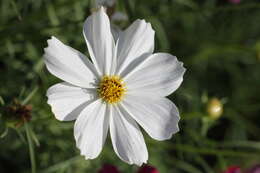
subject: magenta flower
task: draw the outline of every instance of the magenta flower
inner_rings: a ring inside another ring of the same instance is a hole
[[[107,164],[103,165],[103,167],[97,172],[100,173],[120,173],[120,172],[115,166]]]
[[[231,166],[227,168],[223,173],[241,173],[241,168],[238,166]]]
[[[230,3],[234,4],[238,4],[242,1],[240,0],[228,0]]]
[[[137,173],[159,173],[159,172],[155,167],[147,165],[142,166],[140,169],[139,169]]]
[[[260,173],[260,164],[257,165],[246,171],[246,173]]]

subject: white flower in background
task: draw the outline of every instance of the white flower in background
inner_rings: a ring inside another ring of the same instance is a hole
[[[116,0],[95,0],[95,7],[105,6],[110,7],[112,7],[116,2]]]
[[[116,22],[119,21],[127,21],[128,20],[128,16],[125,14],[121,12],[114,12],[111,17],[111,20]]]
[[[92,10],[93,12],[100,8],[102,6],[103,6],[107,7],[110,12],[109,18],[111,19],[111,32],[115,40],[118,39],[119,35],[122,31],[119,26],[118,27],[115,23],[114,25],[113,22],[119,22],[126,21],[128,20],[128,16],[125,14],[119,11],[115,11],[115,8],[116,0],[95,0],[95,4],[93,9]]]
[[[148,154],[144,139],[138,124],[153,138],[157,140],[165,140],[171,138],[172,134],[178,132],[179,113],[177,107],[169,100],[165,97],[173,92],[179,87],[182,82],[185,69],[182,63],[178,61],[176,57],[166,53],[157,53],[153,54],[154,46],[154,31],[149,23],[147,23],[143,20],[137,20],[124,31],[120,34],[118,39],[115,41],[111,33],[109,18],[102,7],[85,20],[83,32],[92,62],[82,54],[76,50],[64,44],[53,36],[48,42],[48,47],[44,49],[45,53],[44,55],[45,63],[49,72],[64,81],[53,86],[47,90],[48,101],[56,118],[62,121],[76,120],[74,127],[74,134],[77,146],[86,159],[94,159],[99,155],[105,142],[109,129],[113,147],[117,155],[124,161],[130,164],[140,165],[148,160]]]
[[[121,12],[114,12],[111,17],[111,21],[114,22],[116,22],[127,21],[128,19],[127,15]],[[119,26],[116,26],[118,25],[112,23],[111,26],[111,32],[113,36],[114,39],[117,40],[119,36],[122,31]]]

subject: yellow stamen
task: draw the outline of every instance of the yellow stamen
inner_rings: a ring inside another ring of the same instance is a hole
[[[118,102],[122,100],[123,95],[125,94],[126,90],[125,86],[122,80],[119,76],[104,76],[101,80],[99,86],[98,90],[97,90],[99,95],[103,100],[104,101],[108,103],[113,104]]]

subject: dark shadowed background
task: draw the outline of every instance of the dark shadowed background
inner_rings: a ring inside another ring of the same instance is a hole
[[[149,21],[156,32],[156,52],[167,52],[177,56],[187,69],[182,86],[173,94],[168,97],[175,102],[181,112],[180,131],[171,140],[160,142],[154,140],[144,133],[149,153],[149,164],[154,166],[162,173],[219,173],[231,165],[237,165],[245,169],[260,162],[260,2],[256,0],[229,1],[225,0],[119,0],[107,10],[111,17],[116,13],[120,16],[118,20],[114,16],[113,23],[119,28],[124,29],[135,20],[139,18]],[[59,122],[55,118],[47,104],[46,91],[49,87],[59,81],[46,70],[43,61],[43,48],[47,46],[47,39],[53,35],[72,47],[88,55],[87,49],[82,33],[83,22],[91,13],[94,3],[88,0],[0,0],[0,143],[0,173],[29,173],[32,165],[40,173],[81,173],[85,172],[94,173],[105,164],[113,164],[124,173],[134,173],[138,168],[122,162],[115,154],[108,139],[100,156],[94,160],[84,160],[75,145],[73,134],[73,122]],[[21,108],[22,113],[13,112]]]

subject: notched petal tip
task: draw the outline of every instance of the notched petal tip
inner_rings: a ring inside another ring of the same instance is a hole
[[[176,68],[179,68],[180,74],[180,83],[182,83],[183,79],[183,77],[187,69],[184,67],[184,63],[182,61],[178,61],[180,60],[175,56],[170,54],[169,55],[174,57],[176,66]]]
[[[56,45],[54,44],[58,44],[61,42],[54,36],[50,36],[52,37],[47,40],[47,45],[44,49],[44,53],[45,52],[43,56],[44,57],[46,57],[46,54],[49,50],[50,52],[50,49],[54,46]]]
[[[119,158],[130,165],[136,165],[140,167],[144,164],[146,164],[148,159],[142,160],[135,160],[137,161],[133,160],[130,160],[128,161],[122,158]]]
[[[52,37],[47,40],[48,46],[49,46],[54,42],[58,41],[58,39],[54,36],[50,36]]]
[[[77,146],[77,147],[80,151],[80,156],[82,156],[86,159],[84,160],[92,160],[97,158],[98,156],[99,155],[95,156],[89,156],[83,152],[80,148],[80,147]]]
[[[170,131],[169,135],[164,138],[159,138],[155,140],[161,141],[169,140],[172,138],[173,138],[174,135],[180,131],[180,129],[177,123],[176,125],[173,129],[175,130],[171,130],[170,128],[171,133]]]
[[[57,111],[53,108],[53,105],[48,102],[46,102],[50,105],[51,109],[51,110],[55,117],[58,121],[65,121],[65,119],[60,117],[63,117],[61,116],[58,114],[57,115]]]
[[[148,22],[144,19],[138,19],[135,21],[137,21],[143,25],[146,25],[147,29],[151,29],[151,31],[155,32],[150,22]]]
[[[147,158],[146,160],[138,162],[139,163],[135,163],[136,165],[140,167],[144,164],[147,164]]]
[[[106,7],[102,6],[100,6],[99,10],[106,13]]]
[[[93,16],[94,15],[99,13],[102,14],[100,13],[106,14],[107,8],[103,6],[100,6],[91,10]]]
[[[64,116],[60,116],[60,115],[56,113],[59,112],[55,110],[54,106],[51,102],[48,96],[47,95],[48,99],[47,104],[50,106],[51,110],[51,111],[54,115],[57,120],[60,121],[65,121]]]
[[[175,134],[179,132],[180,130],[179,125],[177,123],[176,128]]]
[[[153,34],[155,34],[155,31],[152,26],[150,22],[148,22],[146,23],[148,28],[150,29]]]
[[[100,99],[96,101],[92,102],[85,108],[84,109],[77,118],[75,123],[74,126],[74,137],[76,142],[76,146],[80,151],[80,155],[84,156],[86,160],[87,159],[95,159],[101,152],[106,139],[107,134],[108,130],[108,117],[106,113],[106,106],[101,104],[101,103]]]
[[[172,55],[176,60],[177,65],[182,67],[185,73],[186,69],[184,66],[184,63],[177,58],[176,56]]]

